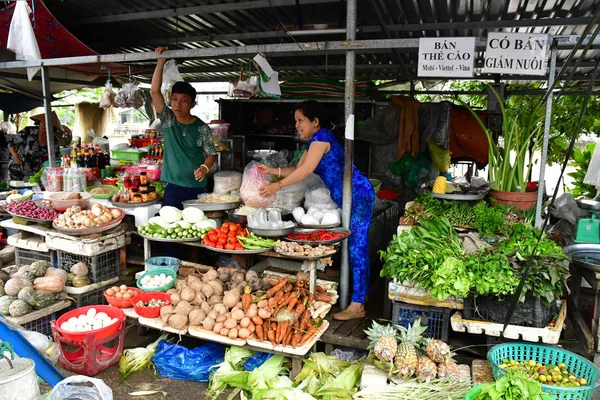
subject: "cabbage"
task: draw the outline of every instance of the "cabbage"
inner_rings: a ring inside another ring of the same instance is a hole
[[[207,229],[215,229],[217,228],[217,224],[215,220],[211,219],[205,219],[195,224],[196,228],[200,230]]]
[[[197,208],[193,207],[188,207],[183,210],[181,214],[184,221],[188,223],[193,224],[197,223],[205,219],[204,212],[201,210]]]
[[[170,206],[165,206],[160,209],[159,214],[162,219],[168,223],[173,223],[178,221],[182,219],[182,212],[178,209],[174,207]]]
[[[157,217],[153,217],[148,220],[148,223],[154,223],[160,226],[164,229],[166,229],[170,228],[171,224],[165,221],[162,217],[158,216]]]

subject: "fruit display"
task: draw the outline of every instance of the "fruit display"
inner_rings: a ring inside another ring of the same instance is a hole
[[[14,201],[10,203],[5,206],[5,210],[15,215],[23,217],[46,221],[51,221],[58,217],[59,213],[53,209],[45,208],[37,206],[33,201],[27,200],[29,201]]]
[[[54,223],[57,228],[69,229],[83,229],[99,227],[110,223],[123,216],[123,211],[116,208],[109,208],[97,203],[92,206],[90,210],[83,210],[78,206],[71,206],[62,214],[57,217],[54,221]]]
[[[210,230],[216,228],[217,224],[214,220],[206,218],[203,211],[195,208],[187,208],[182,211],[174,207],[166,206],[159,209],[159,216],[150,218],[147,223],[138,227],[138,232],[143,235],[149,237],[176,240],[181,239],[204,238]]]
[[[518,361],[511,359],[504,359],[502,364],[498,366],[505,371],[517,370],[522,372],[531,379],[533,379],[543,384],[561,386],[574,387],[587,385],[587,380],[583,378],[579,378],[569,371],[568,370],[565,363],[561,363],[557,365],[548,364],[544,365],[534,360]]]
[[[445,342],[435,339],[427,339],[422,336],[428,327],[421,325],[421,319],[417,319],[407,327],[402,326],[380,325],[374,320],[371,327],[365,331],[370,342],[369,347],[372,351],[371,359],[376,366],[391,375],[393,374],[405,379],[416,378],[421,381],[430,381],[436,379],[445,379],[456,380],[460,379],[460,373],[457,365],[452,358],[450,348]]]

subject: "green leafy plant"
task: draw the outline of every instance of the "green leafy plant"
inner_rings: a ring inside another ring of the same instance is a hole
[[[541,384],[536,381],[532,381],[527,378],[523,372],[519,371],[510,371],[507,375],[494,382],[489,382],[482,385],[480,392],[473,398],[476,400],[520,400],[524,399],[533,400],[543,400]]]
[[[568,165],[577,169],[573,172],[567,174],[574,179],[572,186],[569,190],[575,198],[593,198],[596,196],[597,190],[595,186],[587,184],[583,182],[589,166],[594,151],[597,143],[588,143],[583,150],[575,147],[573,149],[572,162]]]

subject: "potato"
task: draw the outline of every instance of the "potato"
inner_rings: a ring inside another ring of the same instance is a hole
[[[223,298],[222,296],[214,295],[207,300],[210,305],[212,305],[218,303],[223,303]]]
[[[204,285],[204,284],[199,278],[195,277],[196,279],[189,284],[188,287],[195,291],[197,293],[201,293],[201,290]]]
[[[177,306],[181,300],[181,297],[179,293],[173,293],[175,294],[171,294],[170,298],[171,302],[174,306]]]
[[[243,310],[237,309],[239,310],[232,311],[232,318],[236,320],[237,321],[241,321],[245,316]]]
[[[192,305],[200,305],[205,302],[206,302],[206,297],[202,293],[198,291],[199,292],[195,292],[195,297],[191,302]]]
[[[214,293],[214,288],[210,285],[207,283],[208,284],[204,284],[201,289],[202,293],[208,298],[210,298]]]
[[[250,333],[251,336],[255,331],[255,325],[251,323],[248,327],[249,328],[247,328]]]
[[[161,316],[165,315],[169,315],[173,313],[174,311],[174,307],[171,305],[167,305],[169,306],[163,306],[160,310],[160,314]]]
[[[228,329],[231,329],[236,327],[237,325],[237,320],[230,318],[231,319],[227,319],[224,323],[224,327]]]
[[[266,300],[262,300],[257,303],[257,307],[260,309],[262,308],[266,308],[268,305],[268,301]]]
[[[176,289],[172,288],[173,289],[170,289],[165,293],[170,294],[178,293],[180,292]]]
[[[223,336],[228,336],[229,332],[229,329],[225,328],[222,328],[220,332],[218,333]]]
[[[212,309],[217,312],[218,315],[224,315],[227,311],[227,309],[223,303],[218,303],[213,305]]]
[[[240,322],[240,327],[242,328],[246,328],[250,325],[251,321],[250,318],[246,317],[244,317]]]
[[[201,279],[198,277],[194,275],[191,275],[187,277],[185,281],[187,286],[191,288],[193,283],[202,283]]]
[[[215,310],[212,310],[206,315],[216,320],[217,319],[219,315]]]
[[[252,318],[252,322],[256,325],[263,325],[264,321],[260,317],[256,316]]]
[[[191,289],[188,287],[184,287],[181,292],[180,294],[180,298],[189,302],[191,302],[195,300],[196,295],[195,291]]]
[[[169,318],[168,322],[169,326],[173,327],[175,329],[180,330],[184,328],[188,321],[188,317],[187,315],[179,314],[174,314]]]
[[[218,322],[214,324],[213,332],[218,334],[223,328],[224,327],[223,322]]]
[[[247,317],[252,318],[258,315],[258,311],[257,308],[252,308],[250,307],[246,313]]]
[[[214,268],[210,268],[202,277],[202,281],[205,283],[207,283],[213,280],[217,279],[218,275],[216,270]]]
[[[259,309],[258,312],[258,316],[264,320],[264,319],[268,319],[271,315],[271,313],[264,309]]]
[[[211,331],[213,330],[215,324],[215,320],[212,318],[207,316],[202,322],[202,325],[204,329]]]
[[[220,315],[216,320],[218,322],[225,322],[228,318],[228,317],[224,315]]]
[[[192,310],[194,308],[187,301],[183,300],[181,300],[177,305],[175,308],[174,312],[177,314],[181,314],[186,316],[187,317]]]
[[[200,308],[208,314],[212,309],[212,308],[209,303],[205,302],[203,302],[202,304],[201,302]]]
[[[232,328],[234,329],[230,329],[229,332],[228,337],[231,339],[237,339],[238,337],[238,329],[236,328]]]
[[[247,339],[250,335],[250,334],[249,330],[245,328],[241,328],[237,333],[239,338],[243,339]],[[230,333],[231,335],[231,330]]]
[[[220,296],[221,295],[223,294],[223,285],[219,281],[216,280],[208,282],[208,283],[213,289],[213,293]]]
[[[188,317],[189,319],[189,325],[192,326],[197,326],[201,325],[203,321],[206,317],[206,315],[203,310],[197,309],[195,309],[190,312]]]

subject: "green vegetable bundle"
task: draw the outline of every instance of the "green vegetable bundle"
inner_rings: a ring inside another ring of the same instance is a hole
[[[496,381],[483,384],[480,390],[473,400],[520,400],[524,399],[531,400],[544,400],[541,385],[536,381],[529,380],[521,371],[510,371],[507,375]]]

